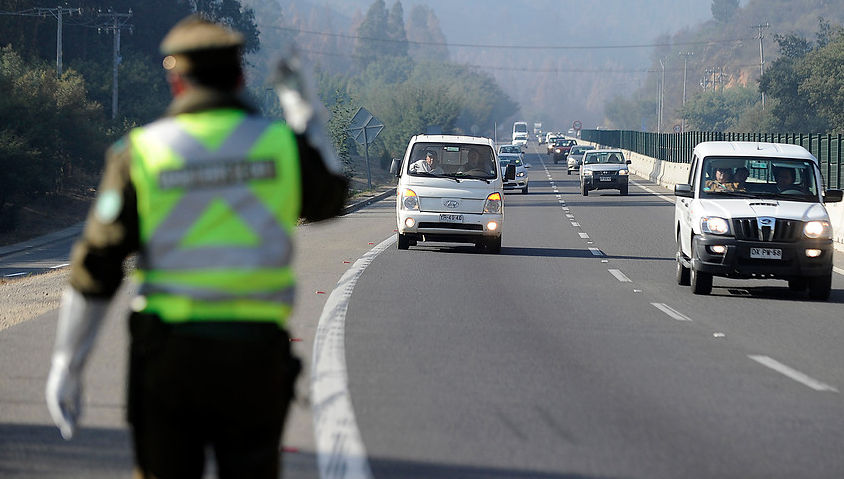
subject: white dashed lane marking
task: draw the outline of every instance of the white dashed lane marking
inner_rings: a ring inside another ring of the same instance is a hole
[[[678,321],[692,321],[690,318],[675,310],[664,303],[656,303],[652,303],[652,305],[674,319]]]
[[[817,391],[828,391],[838,393],[837,389],[829,385],[816,380],[801,372],[791,368],[767,356],[761,355],[748,355],[749,358],[792,379],[809,387]]]
[[[609,272],[620,282],[632,282],[632,280],[619,270],[617,269],[608,269]]]

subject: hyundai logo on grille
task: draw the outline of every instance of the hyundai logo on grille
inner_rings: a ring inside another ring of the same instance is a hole
[[[460,204],[459,200],[449,199],[447,200],[443,200],[443,203],[445,207],[455,209],[453,208],[457,208]]]

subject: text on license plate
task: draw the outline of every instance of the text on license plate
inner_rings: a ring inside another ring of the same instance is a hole
[[[439,214],[440,222],[447,223],[463,223],[463,214]]]
[[[763,259],[771,259],[782,260],[782,250],[774,248],[751,248],[750,253],[750,258]]]
[[[598,178],[600,179],[598,180],[603,181],[612,181],[613,178],[608,176],[602,176]]]

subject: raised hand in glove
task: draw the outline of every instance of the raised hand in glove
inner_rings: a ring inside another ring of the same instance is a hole
[[[71,288],[64,290],[51,366],[46,387],[46,399],[50,415],[66,440],[72,439],[79,418],[82,412],[82,389],[81,376],[89,353],[94,343],[108,306],[107,300],[85,298],[82,294]]]

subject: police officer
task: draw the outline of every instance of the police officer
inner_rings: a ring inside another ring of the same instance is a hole
[[[292,238],[297,219],[322,220],[339,214],[348,190],[336,157],[332,155],[309,95],[292,87],[280,96],[286,116],[294,117],[299,128],[262,118],[236,95],[244,84],[240,57],[244,41],[242,34],[198,16],[191,16],[176,24],[160,44],[173,101],[161,119],[131,131],[109,149],[98,196],[87,219],[83,235],[73,248],[69,287],[64,291],[46,394],[49,411],[65,439],[72,439],[81,410],[81,374],[107,307],[123,277],[123,259],[137,251],[138,296],[131,302],[128,419],[132,427],[137,477],[199,478],[203,475],[205,447],[213,447],[220,477],[270,478],[279,475],[279,445],[299,363],[291,354],[285,322],[292,309],[295,281],[290,267]],[[284,66],[286,80],[297,74],[295,62]],[[306,82],[288,80],[288,84],[303,86]]]

